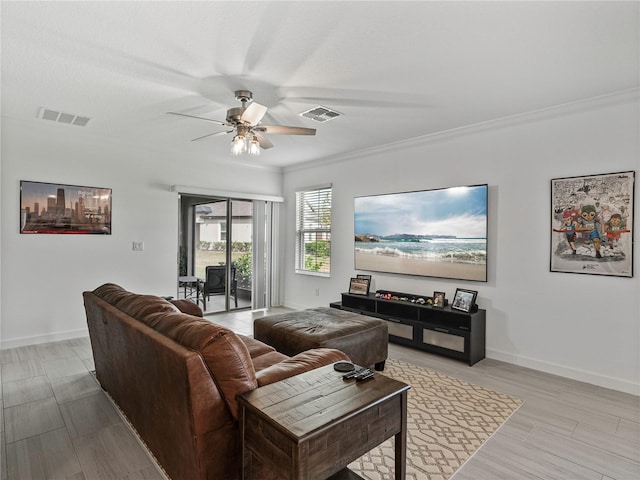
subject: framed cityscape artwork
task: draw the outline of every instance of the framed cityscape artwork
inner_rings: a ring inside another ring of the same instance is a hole
[[[551,256],[550,267],[552,272],[563,272],[610,276],[633,277],[633,217],[635,172],[627,171],[615,173],[587,176],[551,179]]]
[[[108,188],[102,188],[27,181],[20,181],[20,233],[27,234],[98,234],[111,235],[112,197],[112,191]]]

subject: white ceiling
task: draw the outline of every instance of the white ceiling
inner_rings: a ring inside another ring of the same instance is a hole
[[[229,107],[239,106],[232,93],[237,89],[252,90],[256,101],[270,108],[262,123],[318,128],[316,137],[270,135],[275,147],[245,161],[276,167],[338,156],[351,152],[639,87],[640,2],[499,2],[414,1],[362,2],[219,2],[1,2],[2,116],[59,130],[59,135],[81,135],[191,155],[229,160],[230,135],[192,142],[193,138],[225,129],[212,123],[165,114],[174,111],[223,120]],[[37,118],[40,106],[93,118],[87,127],[63,125]],[[342,112],[344,116],[323,125],[297,115],[319,104]]]

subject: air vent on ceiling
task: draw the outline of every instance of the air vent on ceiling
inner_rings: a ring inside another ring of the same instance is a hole
[[[86,126],[92,118],[60,112],[54,110],[48,109],[41,107],[39,113],[38,118],[54,121],[60,123],[62,123],[79,126]]]
[[[343,114],[320,105],[311,109],[301,113],[299,115],[313,120],[319,122],[325,122],[336,118],[343,115]]]

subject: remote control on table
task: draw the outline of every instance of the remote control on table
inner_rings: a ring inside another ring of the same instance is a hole
[[[374,372],[370,370],[367,369],[367,371],[360,374],[355,377],[356,381],[358,382],[367,380],[374,377]]]
[[[363,374],[371,371],[367,368],[360,368],[348,373],[344,375],[343,374],[343,379],[350,379],[355,378],[359,375]]]

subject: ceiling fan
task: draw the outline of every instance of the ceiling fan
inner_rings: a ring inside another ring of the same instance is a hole
[[[207,121],[231,128],[227,131],[211,133],[191,140],[195,141],[210,137],[234,133],[232,144],[231,153],[238,156],[247,151],[250,155],[260,155],[260,149],[272,148],[274,144],[263,134],[306,135],[315,135],[316,129],[311,128],[275,125],[259,125],[268,108],[254,101],[252,91],[245,90],[237,90],[234,97],[242,103],[242,107],[228,108],[225,122],[212,119],[175,112],[166,112],[169,114],[198,119]],[[248,101],[252,103],[247,106]]]

